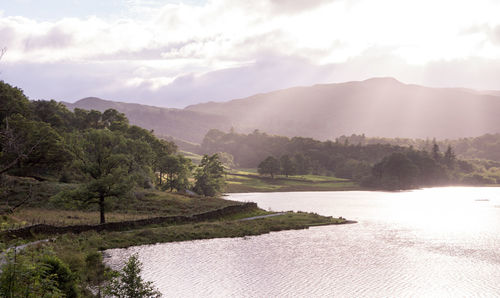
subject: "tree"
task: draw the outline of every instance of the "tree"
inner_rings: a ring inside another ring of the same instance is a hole
[[[114,109],[109,109],[105,111],[104,111],[101,118],[102,123],[105,128],[109,128],[111,130],[116,130],[125,131],[128,127],[129,122],[125,115],[126,114],[121,113]]]
[[[378,164],[374,165],[373,170],[375,176],[381,178],[381,182],[382,186],[389,188],[393,188],[402,189],[410,188],[414,183],[416,177],[418,173],[418,169],[415,165],[405,154],[401,153],[394,153],[389,156],[385,158]]]
[[[41,100],[30,102],[33,112],[35,120],[47,123],[53,128],[59,131],[68,131],[72,130],[72,124],[75,120],[74,115],[71,111],[69,111],[65,105],[59,102],[52,100],[49,101]]]
[[[434,139],[432,150],[432,158],[436,161],[440,161],[441,157],[440,149],[438,145]]]
[[[159,166],[159,181],[162,186],[164,173],[168,176],[165,184],[161,189],[170,189],[171,192],[175,189],[180,190],[184,190],[188,188],[190,184],[189,179],[190,174],[192,169],[192,165],[191,160],[181,155],[164,155],[160,161]]]
[[[161,293],[153,286],[152,282],[145,282],[140,275],[142,269],[142,265],[138,259],[138,256],[135,254],[130,257],[125,265],[119,273],[115,276],[106,290],[107,294],[121,298],[140,298],[161,297]]]
[[[279,161],[275,158],[271,156],[268,156],[267,158],[258,165],[258,172],[263,175],[268,174],[273,178],[274,178],[274,174],[276,174],[280,172],[280,165]]]
[[[449,145],[446,150],[444,156],[444,162],[447,167],[451,169],[452,168],[454,167],[456,161],[456,157],[451,146]]]
[[[15,114],[5,119],[5,124],[0,131],[0,174],[15,169],[18,173],[26,175],[33,175],[38,171],[46,173],[49,170],[59,170],[63,164],[69,160],[70,156],[64,145],[61,137],[49,124],[42,122],[30,120],[19,114]]]
[[[25,117],[29,117],[31,115],[30,104],[28,98],[24,95],[22,90],[18,88],[12,86],[0,80],[0,126],[5,124],[4,122],[5,118],[15,114],[19,114]]]
[[[296,167],[294,163],[288,155],[284,155],[280,157],[281,173],[285,175],[287,177],[290,175],[294,175],[296,170]]]
[[[105,219],[106,199],[112,197],[118,197],[123,195],[129,191],[135,182],[132,178],[129,168],[128,161],[133,157],[126,153],[126,139],[120,134],[112,132],[108,130],[100,130],[90,129],[75,139],[72,149],[76,159],[77,166],[86,177],[87,183],[82,184],[79,188],[67,194],[70,196],[82,201],[87,204],[98,204],[100,213],[100,224],[105,223]],[[145,167],[145,164],[138,164],[137,167]]]
[[[205,196],[214,196],[223,189],[225,183],[224,178],[224,168],[217,154],[210,155],[212,156],[204,155],[200,164],[197,169],[195,175],[195,182],[194,191]]]

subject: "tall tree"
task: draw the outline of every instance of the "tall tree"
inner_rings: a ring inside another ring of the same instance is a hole
[[[205,196],[214,196],[218,193],[222,191],[225,183],[224,178],[224,167],[217,154],[210,155],[204,155],[199,166],[198,167],[195,174],[195,184],[194,189],[196,192]]]
[[[453,168],[455,164],[456,160],[456,157],[454,152],[451,146],[449,145],[446,150],[444,156],[444,161],[445,165],[449,168]]]
[[[441,154],[440,149],[438,145],[434,140],[432,148],[432,158],[436,161],[440,161],[441,157]]]
[[[87,183],[82,184],[78,189],[68,194],[88,204],[97,204],[100,212],[100,224],[105,223],[106,199],[112,197],[118,197],[123,195],[129,191],[134,183],[133,177],[129,171],[129,161],[132,157],[127,151],[126,140],[121,134],[112,132],[108,130],[100,130],[90,129],[77,138],[73,146],[73,152],[76,158],[77,166],[87,178]],[[147,167],[147,164],[137,164],[138,167]]]

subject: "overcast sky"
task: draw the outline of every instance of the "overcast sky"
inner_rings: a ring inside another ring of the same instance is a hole
[[[404,82],[435,86],[483,89],[500,89],[500,1],[492,0],[407,0],[251,0],[191,0],[187,1],[131,0],[0,0],[0,46],[8,49],[0,62],[0,79],[22,88],[31,99],[50,99],[74,101],[91,95],[106,99],[171,107],[180,107],[199,102],[228,100],[293,86],[361,80],[377,76],[392,76]]]

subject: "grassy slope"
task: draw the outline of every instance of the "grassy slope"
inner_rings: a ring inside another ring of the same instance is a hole
[[[290,176],[288,177],[280,176],[273,179],[265,176],[260,176],[250,169],[246,169],[246,170],[234,171],[227,175],[227,179],[226,192],[232,193],[237,192],[267,192],[290,191],[334,191],[359,189],[358,185],[350,180],[325,176],[310,175]]]
[[[50,197],[62,190],[71,188],[76,185],[48,181],[42,182],[28,181],[24,178],[18,178],[16,182],[15,192],[17,196],[25,195],[29,184],[31,182],[34,199],[25,206],[18,209],[13,213],[0,217],[0,230],[34,224],[41,223],[60,226],[78,224],[97,224],[99,220],[99,213],[96,205],[84,206],[84,209],[75,210],[76,206],[69,208],[63,208],[55,203],[50,201]],[[136,190],[132,196],[118,199],[108,199],[109,211],[105,214],[108,222],[140,219],[159,216],[182,215],[191,215],[242,203],[216,198],[191,197],[178,194],[153,190]],[[14,203],[20,199],[12,197],[10,202]]]

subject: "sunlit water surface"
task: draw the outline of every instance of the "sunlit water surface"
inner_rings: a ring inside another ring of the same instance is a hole
[[[232,200],[257,202],[261,208],[275,210],[300,210],[357,220],[358,224],[316,227],[307,230],[276,232],[269,234],[244,238],[203,240],[142,246],[123,249],[108,250],[106,262],[115,269],[121,267],[128,256],[137,252],[144,265],[143,277],[154,282],[164,295],[176,297],[224,297],[228,296],[259,297],[291,296],[300,297],[328,296],[343,297],[414,297],[418,296],[483,297],[500,296],[500,188],[482,188],[450,187],[391,193],[361,191],[339,192],[309,192],[232,194],[227,197]]]

